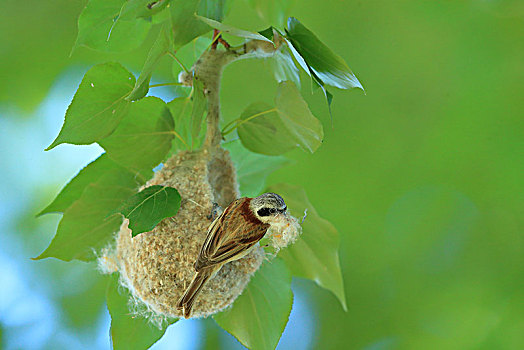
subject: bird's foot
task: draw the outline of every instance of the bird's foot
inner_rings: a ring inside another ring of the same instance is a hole
[[[213,206],[211,212],[207,217],[208,219],[213,221],[214,220],[221,214],[223,210],[219,205],[218,203],[213,203]]]

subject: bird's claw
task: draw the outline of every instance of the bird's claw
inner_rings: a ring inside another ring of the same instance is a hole
[[[213,206],[211,212],[207,217],[210,220],[215,220],[218,215],[222,212],[222,208],[220,207],[218,203],[213,203]]]

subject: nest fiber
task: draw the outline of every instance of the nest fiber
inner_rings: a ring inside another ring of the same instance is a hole
[[[115,248],[105,250],[100,260],[107,272],[118,268],[121,275],[121,284],[128,288],[137,304],[141,303],[156,317],[182,317],[181,311],[176,309],[176,304],[190,282],[195,272],[193,265],[197,257],[212,219],[210,215],[213,209],[213,202],[225,208],[230,202],[239,197],[236,182],[235,170],[226,150],[219,149],[212,157],[204,151],[196,152],[182,152],[169,159],[164,166],[145,186],[162,185],[176,188],[182,196],[182,202],[179,211],[175,217],[164,219],[151,231],[133,237],[125,219],[118,234]],[[204,286],[193,307],[193,317],[205,317],[223,309],[232,303],[245,288],[251,276],[260,266],[264,259],[264,250],[258,246],[243,258],[227,264]]]

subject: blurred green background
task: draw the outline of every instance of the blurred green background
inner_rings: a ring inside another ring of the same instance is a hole
[[[314,156],[296,151],[288,155],[297,162],[269,176],[269,183],[287,182],[303,186],[321,215],[335,224],[341,234],[341,261],[349,309],[346,314],[333,295],[304,280],[293,281],[296,299],[291,319],[278,348],[361,349],[524,349],[524,237],[523,233],[524,185],[524,3],[520,1],[368,1],[310,0],[298,2],[289,14],[296,17],[346,60],[366,89],[367,96],[359,91],[334,91],[333,129],[321,93],[312,94],[306,79],[302,88],[313,112],[324,122],[325,143]],[[0,5],[0,218],[3,230],[0,241],[0,343],[7,348],[109,348],[107,312],[104,305],[105,282],[92,265],[51,260],[29,261],[46,247],[55,232],[59,217],[50,215],[35,220],[34,214],[52,199],[66,181],[101,152],[99,147],[63,145],[50,152],[43,151],[60,130],[66,108],[85,71],[96,63],[117,60],[136,73],[140,71],[151,42],[128,54],[103,54],[81,48],[69,56],[76,34],[76,20],[86,1],[27,1],[1,0]],[[223,113],[225,121],[234,119],[251,101],[272,101],[276,85],[265,62],[245,60],[226,68],[223,80]],[[186,321],[173,325],[155,348],[240,348],[233,338],[222,333],[211,321]],[[243,0],[236,0],[226,22],[242,28],[260,30],[267,26]],[[169,59],[155,77],[156,82],[171,82]],[[170,90],[152,91],[168,97]]]

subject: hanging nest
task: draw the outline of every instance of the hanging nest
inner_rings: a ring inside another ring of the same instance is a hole
[[[137,306],[136,311],[146,308],[153,316],[168,317],[183,317],[181,310],[177,310],[175,305],[191,281],[195,271],[193,266],[212,220],[213,203],[217,203],[224,208],[239,196],[235,170],[227,151],[219,149],[211,159],[206,151],[194,152],[182,152],[170,158],[145,186],[160,185],[173,187],[178,190],[182,198],[181,206],[176,216],[164,219],[151,231],[132,237],[127,220],[122,224],[116,240],[116,247],[105,249],[99,261],[106,272],[119,271],[121,284],[129,289]],[[261,247],[257,246],[243,258],[225,265],[203,288],[194,305],[192,317],[205,317],[221,310],[229,305],[239,296],[246,286],[251,276],[262,264],[265,254]]]
[[[116,244],[103,250],[99,259],[99,267],[104,273],[120,272],[120,283],[130,291],[135,312],[150,317],[158,324],[167,317],[183,317],[182,312],[175,306],[195,275],[194,265],[213,219],[211,215],[215,202],[224,209],[239,196],[235,168],[227,151],[219,146],[222,139],[218,126],[220,118],[219,91],[219,81],[224,66],[250,52],[256,51],[256,47],[240,53],[233,51],[206,51],[192,68],[193,76],[185,74],[179,79],[190,87],[195,79],[202,81],[208,105],[206,141],[203,149],[195,152],[184,151],[172,156],[145,186],[160,185],[177,188],[183,200],[176,216],[164,219],[151,232],[145,232],[133,237],[126,218],[117,234]],[[225,264],[216,275],[205,284],[193,306],[192,317],[205,317],[218,312],[230,305],[242,293],[254,272],[260,267],[266,255],[263,248],[257,244],[251,252],[241,259]],[[272,227],[266,235],[275,251],[293,242],[300,232],[300,226],[295,218],[288,216],[288,220]]]

